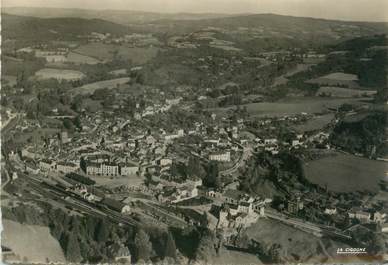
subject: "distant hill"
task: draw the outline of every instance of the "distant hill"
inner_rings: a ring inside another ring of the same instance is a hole
[[[320,19],[301,17],[286,16],[271,14],[255,14],[253,15],[245,15],[217,18],[194,20],[172,20],[166,19],[152,22],[155,24],[164,25],[168,30],[179,32],[191,32],[203,29],[209,27],[219,28],[224,30],[245,33],[253,30],[257,37],[261,38],[266,37],[277,37],[281,36],[286,38],[313,41],[320,41],[327,42],[335,40],[348,39],[363,36],[377,34],[384,34],[388,33],[388,23],[368,22],[354,22],[331,20]]]
[[[3,39],[14,39],[21,40],[25,42],[39,40],[65,40],[74,39],[79,35],[84,35],[92,33],[90,32],[106,33],[110,33],[114,35],[120,35],[132,32],[129,27],[99,19],[66,18],[40,18],[2,14],[2,29]]]
[[[212,13],[197,14],[193,13],[160,13],[139,11],[121,10],[93,10],[69,8],[44,8],[22,7],[7,7],[2,9],[3,14],[4,13],[16,15],[37,17],[44,18],[71,17],[90,19],[101,19],[125,25],[150,23],[148,22],[164,19],[189,20],[205,19],[222,17],[226,17],[231,15]]]

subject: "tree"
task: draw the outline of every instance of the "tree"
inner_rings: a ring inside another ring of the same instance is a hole
[[[148,261],[150,258],[152,251],[152,244],[151,244],[149,236],[141,229],[139,229],[135,237],[135,257],[137,261],[141,260]]]
[[[208,165],[207,171],[207,175],[205,179],[204,184],[209,187],[213,187],[213,188],[217,189],[221,187],[221,183],[219,175],[219,171],[217,162],[213,161],[211,161]]]
[[[95,236],[96,240],[99,242],[106,242],[109,238],[109,229],[108,224],[105,219],[101,219],[99,222],[98,226],[96,227]]]
[[[79,242],[77,236],[77,234],[73,232],[70,232],[67,237],[65,251],[66,256],[67,260],[71,261],[72,262],[78,262],[82,260],[81,252],[80,251]]]
[[[206,172],[200,162],[199,158],[192,156],[189,159],[187,168],[187,172],[189,176],[195,176],[201,178],[201,179],[205,177],[206,176]]]
[[[73,123],[70,119],[64,119],[63,123],[64,127],[68,130],[73,131],[75,127]]]
[[[26,76],[25,71],[23,70],[19,72],[18,71],[16,78],[16,83],[18,87],[24,88],[26,84],[27,79]]]
[[[170,232],[167,232],[167,236],[165,246],[165,252],[164,256],[167,257],[176,258],[176,247],[175,242]]]

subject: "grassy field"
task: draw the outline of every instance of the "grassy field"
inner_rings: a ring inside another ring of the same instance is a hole
[[[88,43],[90,44],[83,45],[74,50],[74,52],[88,56],[96,58],[102,61],[108,61],[112,60],[115,52],[117,52],[117,55],[119,58],[132,60],[131,61],[136,64],[143,64],[147,62],[156,56],[159,49],[154,47],[146,48],[135,48],[110,44],[96,43]]]
[[[327,113],[329,114],[321,115],[317,116],[309,120],[303,124],[297,125],[293,127],[296,131],[301,132],[305,132],[317,130],[324,128],[327,125],[334,119],[335,115],[332,113]]]
[[[316,95],[320,95],[324,94],[327,95],[331,95],[331,97],[339,97],[343,98],[356,97],[367,96],[371,96],[377,93],[377,91],[373,90],[363,90],[346,88],[336,87],[320,87],[316,94]]]
[[[312,98],[302,98],[286,99],[281,101],[275,102],[270,102],[252,103],[241,106],[246,106],[248,111],[252,116],[257,117],[274,117],[279,116],[299,114],[303,112],[308,113],[316,114],[325,112],[329,109],[335,109],[345,103],[355,103],[361,100],[365,100],[369,98],[347,99],[335,99],[314,97]],[[218,108],[209,110],[219,115],[224,116],[228,110],[233,110],[233,108]]]
[[[355,156],[336,152],[334,156],[330,156],[310,162],[305,164],[306,177],[313,183],[319,184],[324,188],[326,184],[329,190],[340,192],[351,192],[364,190],[373,191],[378,191],[378,182],[385,177],[385,173],[388,169],[388,162],[377,161]]]
[[[257,222],[247,229],[243,234],[247,236],[248,240],[253,239],[260,243],[266,249],[270,248],[273,244],[280,244],[281,248],[279,255],[290,263],[294,263],[298,260],[293,257],[299,257],[299,262],[310,262],[317,261],[322,258],[327,256],[320,249],[320,239],[311,235],[311,234],[304,232],[290,226],[274,221],[266,219],[259,219]]]
[[[66,62],[70,63],[79,64],[92,64],[90,65],[96,64],[100,62],[98,59],[88,56],[73,52],[71,52],[67,55]]]
[[[74,88],[72,91],[73,94],[93,94],[95,90],[105,88],[112,89],[117,88],[117,86],[125,84],[130,81],[130,77],[127,77],[123,78],[119,78],[101,81],[88,84],[85,85],[77,88]]]
[[[285,77],[289,77],[294,75],[300,72],[306,71],[312,66],[308,64],[296,64],[298,65],[294,68],[288,71],[285,75]]]
[[[144,179],[134,175],[133,176],[117,177],[112,177],[112,178],[104,176],[88,176],[95,181],[96,181],[96,184],[101,186],[105,186],[109,188],[113,188],[118,186],[127,185],[139,185],[143,183]]]
[[[51,235],[48,227],[22,224],[4,219],[2,221],[3,226],[2,239],[2,245],[12,249],[15,254],[20,256],[20,258],[30,262],[43,263],[41,264],[47,263],[47,259],[53,262],[60,262],[65,263],[66,261],[62,250],[58,241]]]
[[[50,68],[45,68],[36,72],[35,75],[38,79],[49,79],[51,78],[63,80],[77,80],[81,79],[86,76],[81,72],[73,70],[58,69]]]
[[[313,79],[312,79],[306,82],[308,83],[321,85],[334,86],[340,85],[345,86],[350,88],[354,88],[359,87],[358,82],[357,84],[358,78],[356,75],[336,72],[338,73],[333,73]]]

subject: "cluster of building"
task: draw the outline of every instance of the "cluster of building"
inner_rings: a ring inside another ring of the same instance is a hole
[[[135,165],[131,164],[123,164],[125,163],[120,164],[107,162],[100,163],[90,162],[86,162],[85,171],[87,175],[98,176],[128,176],[137,174],[139,171],[139,167]]]

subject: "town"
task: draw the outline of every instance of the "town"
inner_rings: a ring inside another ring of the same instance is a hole
[[[286,248],[284,242],[266,242],[264,232],[283,229],[291,242],[294,235],[314,238],[326,259],[335,260],[334,248],[365,248],[365,256],[374,256],[384,261],[388,235],[386,108],[388,101],[386,89],[376,76],[381,73],[373,67],[359,75],[350,65],[357,63],[364,72],[366,65],[382,63],[379,58],[386,54],[387,37],[376,30],[375,35],[347,36],[347,31],[332,32],[334,39],[343,38],[339,44],[329,46],[314,44],[309,49],[298,44],[288,48],[255,50],[235,40],[241,34],[253,39],[262,33],[273,39],[275,33],[267,28],[228,28],[204,26],[199,30],[162,37],[144,25],[136,32],[127,32],[121,24],[111,31],[109,23],[104,30],[99,30],[92,24],[89,32],[72,32],[68,40],[36,40],[25,43],[6,31],[3,65],[10,67],[2,76],[2,210],[7,219],[17,221],[19,211],[27,211],[32,216],[55,209],[73,218],[94,218],[136,232],[135,240],[121,239],[113,255],[115,261],[162,260],[167,257],[183,262],[192,258],[183,242],[188,230],[207,243],[214,252],[214,259],[228,253],[240,252],[247,257],[274,262],[286,262],[279,249]],[[62,226],[54,222],[50,226],[64,250],[66,261],[89,262],[92,256],[99,262],[112,260],[108,254],[104,257],[73,250],[56,227]],[[3,244],[3,259],[13,262],[21,261],[12,248]],[[160,247],[164,239],[174,246],[169,255],[144,249]],[[159,229],[168,236],[158,238],[152,236],[151,229]],[[306,261],[308,255],[295,258],[291,261]],[[111,234],[97,244],[108,244]],[[136,243],[141,234],[143,242]],[[363,47],[357,46],[361,38]]]

